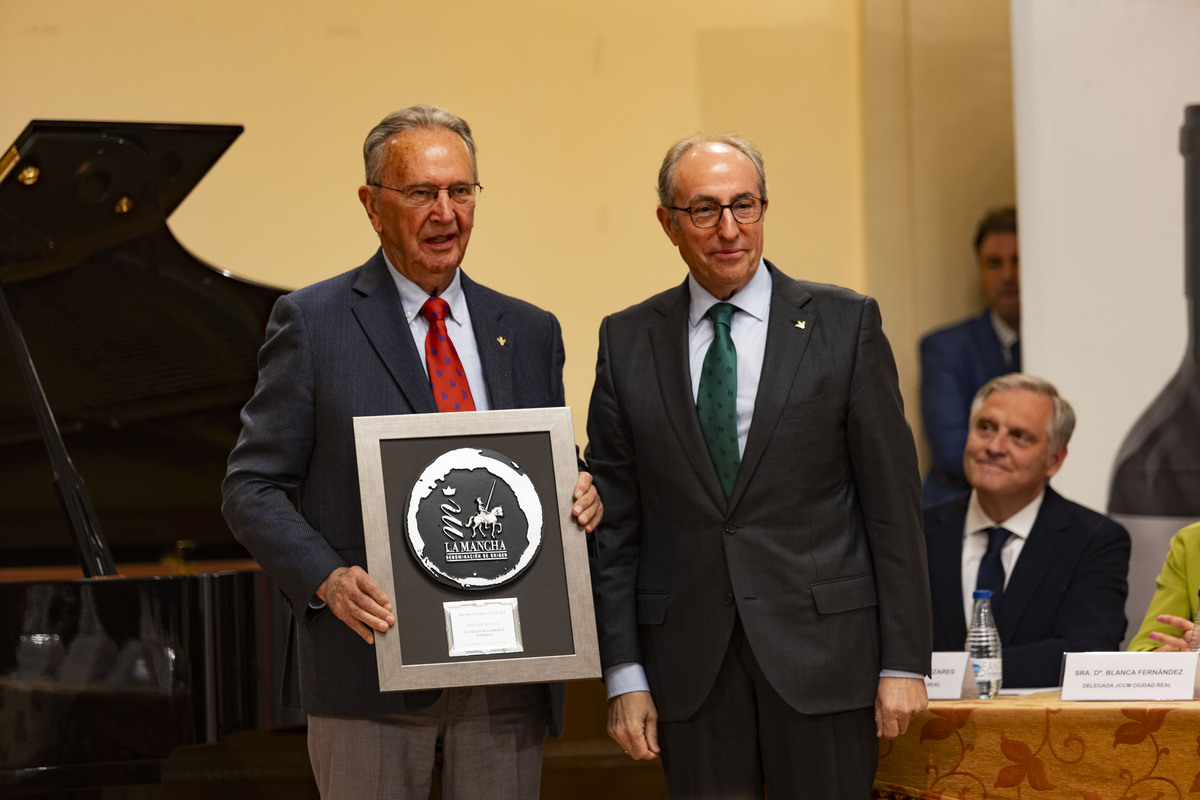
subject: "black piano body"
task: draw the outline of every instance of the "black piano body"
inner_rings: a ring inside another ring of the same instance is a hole
[[[277,717],[271,705],[274,641],[273,588],[261,573],[245,569],[134,577],[137,571],[153,571],[146,567],[113,579],[26,579],[0,582],[3,627],[0,640],[0,795],[98,789],[107,786],[159,783],[165,761],[179,746],[215,742],[231,732],[273,726]]]
[[[179,746],[216,741],[229,732],[281,723],[274,687],[285,620],[276,591],[233,538],[220,516],[219,485],[239,428],[238,412],[254,387],[257,353],[271,307],[282,291],[232,277],[192,256],[171,234],[166,220],[242,131],[241,126],[33,121],[0,158],[0,285],[19,331],[15,337],[0,327],[0,577],[0,795],[156,782],[164,759]],[[83,477],[98,526],[95,533],[75,531],[54,488],[60,472],[22,371],[24,347],[70,460]],[[100,578],[78,541],[98,537],[120,574]]]

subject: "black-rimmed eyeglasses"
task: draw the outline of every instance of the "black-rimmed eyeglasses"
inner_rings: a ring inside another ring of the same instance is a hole
[[[760,198],[753,196],[743,196],[728,204],[720,204],[713,201],[700,201],[687,208],[668,206],[670,210],[686,212],[694,226],[701,229],[711,228],[717,226],[725,209],[729,209],[735,221],[744,224],[755,223],[761,218],[765,202]]]
[[[408,185],[402,188],[396,188],[373,182],[371,186],[389,190],[397,193],[405,204],[414,207],[428,207],[435,204],[440,192],[445,191],[449,199],[457,205],[464,206],[474,205],[478,193],[483,187],[477,183],[458,183],[443,187],[427,184]]]

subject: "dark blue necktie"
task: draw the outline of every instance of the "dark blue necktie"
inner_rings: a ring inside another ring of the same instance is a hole
[[[714,337],[704,357],[699,384],[697,403],[700,425],[726,499],[730,499],[740,460],[737,424],[737,380],[736,351],[731,336],[731,320],[734,308],[730,303],[717,303],[705,314],[713,321]]]
[[[1009,365],[1012,372],[1021,372],[1021,352],[1020,341],[1018,340],[1011,345],[1010,352],[1010,360]]]
[[[988,538],[987,549],[980,562],[977,577],[975,590],[991,590],[993,610],[1004,592],[1005,573],[1001,556],[1001,551],[1011,532],[1001,527],[987,528]]]

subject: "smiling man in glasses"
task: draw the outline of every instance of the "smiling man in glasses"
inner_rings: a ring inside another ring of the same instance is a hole
[[[309,753],[322,798],[428,798],[439,752],[441,798],[533,800],[538,797],[543,735],[562,731],[562,685],[464,687],[439,691],[380,693],[373,633],[387,631],[403,613],[367,573],[353,429],[353,417],[564,405],[564,351],[559,324],[552,314],[477,284],[458,269],[468,246],[480,191],[474,141],[467,123],[444,109],[416,105],[390,114],[369,133],[364,145],[366,182],[357,192],[382,246],[363,266],[280,298],[271,314],[255,393],[242,412],[243,430],[230,459],[222,508],[233,532],[282,589],[292,607],[294,624],[288,655],[298,672],[286,675],[285,697],[298,695],[309,721]],[[591,532],[603,513],[589,474],[580,473],[572,513]]]
[[[931,628],[915,445],[905,420],[893,359],[874,300],[841,288],[794,280],[762,257],[768,199],[762,156],[752,144],[736,136],[696,136],[671,147],[660,169],[658,221],[690,271],[684,283],[604,320],[588,420],[589,464],[606,505],[604,524],[596,530],[592,569],[600,647],[609,697],[609,733],[635,759],[662,757],[672,798],[776,798],[866,798],[876,769],[877,736],[896,737],[927,703],[923,678],[930,666]]]

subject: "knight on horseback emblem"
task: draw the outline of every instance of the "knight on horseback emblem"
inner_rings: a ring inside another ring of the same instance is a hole
[[[406,527],[409,549],[420,566],[438,581],[466,589],[486,588],[509,582],[526,569],[539,551],[542,540],[543,513],[540,497],[530,478],[513,460],[498,452],[474,448],[458,448],[441,454],[422,471],[407,500]],[[469,497],[474,500],[475,512],[471,513]]]
[[[466,527],[470,529],[473,537],[480,535],[489,536],[494,539],[502,530],[502,525],[499,520],[504,514],[502,505],[488,508],[493,496],[490,492],[487,503],[477,497],[476,501],[478,513],[468,519]],[[492,482],[492,490],[494,493],[495,481]]]

